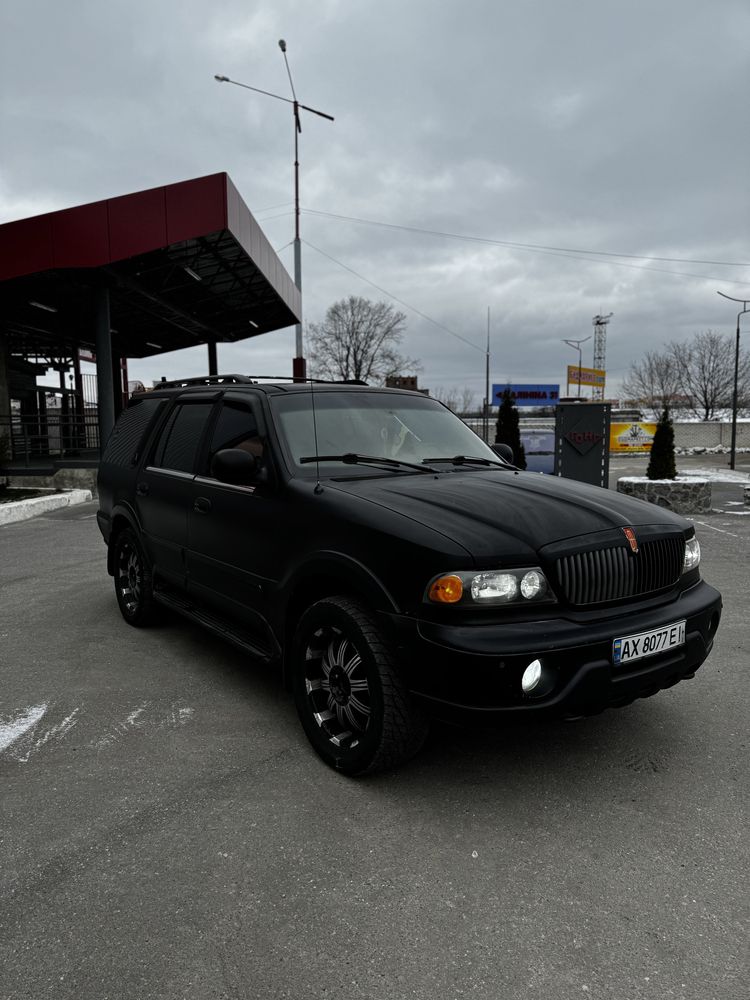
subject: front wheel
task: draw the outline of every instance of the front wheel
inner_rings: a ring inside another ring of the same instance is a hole
[[[292,683],[297,710],[306,733],[317,753],[332,767],[350,775],[365,774],[394,767],[419,751],[427,732],[426,720],[413,704],[397,666],[393,650],[373,618],[362,606],[346,597],[332,597],[318,601],[305,611],[297,626],[292,645]]]
[[[151,570],[139,539],[131,528],[124,528],[116,536],[113,542],[114,548],[113,558],[115,591],[119,607],[125,621],[134,626],[142,626],[150,623],[154,619],[155,609]]]

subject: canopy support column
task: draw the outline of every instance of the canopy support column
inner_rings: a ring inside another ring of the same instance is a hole
[[[102,452],[114,426],[115,415],[112,341],[110,323],[110,300],[109,289],[106,284],[100,284],[95,291],[95,329],[99,428],[100,448]]]
[[[11,438],[11,424],[9,373],[9,352],[4,334],[0,333],[0,462],[11,459],[12,455]]]

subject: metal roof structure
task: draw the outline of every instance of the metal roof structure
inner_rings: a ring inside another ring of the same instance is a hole
[[[295,324],[301,317],[300,293],[226,173],[220,173],[0,225],[0,337],[9,351],[27,356],[71,354],[78,348],[96,349],[96,294],[103,286],[108,288],[113,357],[144,357],[201,344],[242,340]]]

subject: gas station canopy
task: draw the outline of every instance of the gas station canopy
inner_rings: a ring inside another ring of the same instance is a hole
[[[0,329],[8,351],[28,356],[66,354],[78,348],[96,349],[96,294],[107,287],[113,357],[143,357],[212,342],[238,341],[297,323],[301,315],[300,293],[226,173],[220,173],[0,225]]]

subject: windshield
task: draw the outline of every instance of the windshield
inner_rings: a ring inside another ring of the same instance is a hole
[[[393,393],[338,390],[315,393],[315,421],[317,428],[317,450],[314,430],[311,394],[301,392],[272,398],[271,403],[287,457],[301,475],[315,476],[315,469],[300,459],[316,456],[360,455],[416,463],[438,458],[451,459],[456,456],[477,457],[501,465],[497,456],[468,426],[441,404],[427,397]],[[340,461],[320,462],[329,475],[335,470],[355,471],[351,464],[346,465]]]

